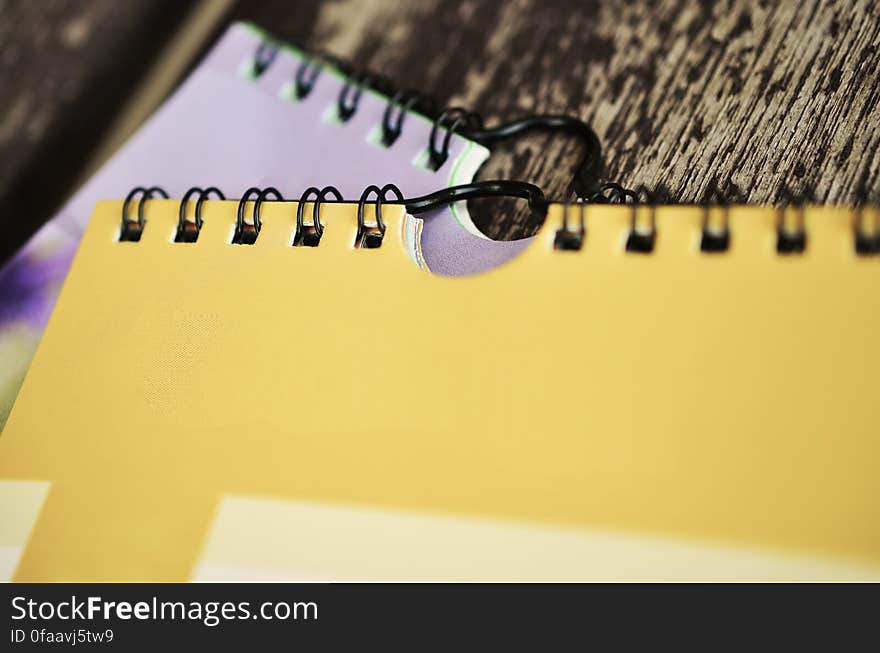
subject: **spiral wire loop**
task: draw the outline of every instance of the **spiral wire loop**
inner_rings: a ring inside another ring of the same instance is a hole
[[[322,203],[326,202],[327,197],[331,196],[338,202],[344,201],[341,194],[334,186],[326,186],[321,189],[314,187],[308,188],[301,196],[298,203],[296,217],[296,227],[292,246],[303,246],[314,247],[319,245],[324,230],[320,218],[320,208]],[[305,204],[314,196],[312,212],[312,223],[308,225],[304,223]]]
[[[370,249],[380,247],[387,228],[382,215],[382,206],[388,204],[403,205],[410,215],[423,215],[454,202],[480,198],[503,197],[516,197],[528,200],[531,210],[542,218],[546,215],[547,203],[540,188],[529,183],[507,180],[474,182],[458,186],[448,187],[416,198],[405,198],[400,189],[393,184],[367,186],[358,201],[356,247]],[[292,244],[296,246],[318,246],[324,231],[320,218],[321,205],[331,198],[335,202],[345,202],[339,190],[331,185],[322,188],[310,187],[301,196],[297,207],[296,227]],[[232,243],[252,245],[256,242],[262,227],[260,213],[262,204],[267,201],[286,201],[275,187],[249,187],[238,202],[235,227]],[[179,203],[175,242],[196,242],[203,223],[202,204],[213,196],[224,201],[226,196],[216,187],[207,188],[195,187],[189,189]],[[147,200],[157,196],[167,199],[168,195],[162,188],[138,186],[130,191],[123,202],[120,240],[138,241],[145,225],[144,206]],[[366,224],[365,209],[374,195],[375,224]],[[313,199],[312,224],[305,224],[305,205]],[[186,218],[188,204],[198,194],[193,221]],[[130,219],[130,205],[137,197],[141,197],[136,219]],[[254,202],[251,223],[244,219],[248,202]]]
[[[568,134],[580,140],[585,150],[582,158],[574,170],[569,192],[581,199],[587,199],[598,190],[603,170],[602,148],[598,137],[589,124],[570,116],[541,114],[519,119],[493,127],[476,129],[466,126],[460,130],[462,135],[486,146],[514,138],[522,134],[533,131]]]
[[[136,187],[131,190],[124,200],[121,213],[121,227],[119,240],[123,242],[136,242],[140,241],[146,222],[144,212],[145,205],[147,201],[157,196],[168,200],[168,195],[162,187],[152,186],[150,187]],[[129,215],[129,206],[136,197],[139,198],[136,220],[130,220]]]
[[[254,56],[252,72],[255,79],[262,76],[265,72],[272,64],[276,58],[279,51],[279,45],[275,42],[271,40],[263,40],[258,46]]]
[[[880,256],[880,216],[876,207],[874,208],[873,224],[869,224],[868,219],[865,215],[864,207],[861,201],[855,209],[855,215],[853,227],[854,248],[855,252],[858,256]]]
[[[395,184],[387,184],[381,188],[375,185],[368,186],[363,192],[358,202],[357,217],[357,232],[355,242],[355,248],[371,249],[380,247],[382,243],[386,229],[381,213],[382,204],[387,203],[388,195],[392,193],[399,203],[404,203],[403,194]],[[366,225],[364,212],[366,204],[374,193],[376,197],[374,204],[375,208],[375,225]]]
[[[452,203],[480,198],[507,197],[526,199],[534,215],[542,221],[546,217],[548,202],[540,188],[530,183],[511,180],[496,180],[475,182],[441,189],[419,197],[406,198],[395,184],[367,186],[357,202],[357,231],[354,244],[355,248],[372,249],[381,247],[387,228],[382,215],[382,206],[389,204],[403,205],[409,215],[422,216]],[[657,236],[654,195],[644,184],[631,190],[615,182],[607,182],[598,186],[587,198],[563,201],[562,225],[554,235],[554,250],[581,250],[587,232],[585,211],[588,204],[624,204],[631,208],[630,226],[625,243],[625,251],[645,254],[653,252]],[[740,190],[730,183],[724,192],[713,182],[707,186],[703,201],[704,211],[700,242],[701,251],[711,253],[728,251],[731,239],[729,207],[731,198],[736,203],[744,201]],[[803,253],[808,243],[803,207],[810,195],[793,193],[784,187],[779,193],[781,200],[776,225],[776,251],[782,255]],[[324,230],[320,217],[321,205],[329,201],[345,202],[339,190],[331,185],[320,188],[312,186],[301,195],[296,212],[296,224],[292,246],[319,246]],[[275,187],[250,187],[239,200],[233,244],[255,244],[261,229],[260,209],[264,201],[286,201]],[[175,242],[196,243],[203,223],[202,204],[213,196],[221,200],[226,198],[219,188],[190,187],[180,202]],[[139,242],[145,226],[144,208],[147,201],[155,197],[169,198],[159,186],[139,186],[130,191],[123,202],[120,241]],[[861,256],[880,256],[880,216],[875,212],[868,214],[860,204],[853,214],[853,241],[855,253]],[[367,224],[364,209],[372,201],[375,208],[375,223]],[[638,206],[649,208],[647,224],[639,223]],[[197,199],[193,219],[187,219],[186,209],[195,195]],[[723,209],[717,216],[721,223],[713,224],[710,212],[713,205]],[[254,201],[252,222],[245,221],[246,205]],[[312,203],[312,223],[305,223],[306,203]],[[139,199],[136,218],[130,216],[130,206]],[[575,221],[570,214],[575,205],[579,211]]]
[[[574,170],[570,189],[579,199],[586,199],[596,190],[603,167],[601,145],[593,129],[586,123],[572,116],[558,115],[533,115],[489,128],[484,126],[482,117],[477,113],[457,107],[447,107],[438,111],[437,104],[424,95],[413,91],[395,91],[393,85],[384,76],[354,70],[342,61],[325,53],[306,57],[297,68],[294,79],[294,96],[299,100],[306,98],[311,92],[323,69],[331,65],[348,78],[341,90],[337,102],[337,113],[340,121],[346,123],[356,113],[363,90],[367,88],[390,95],[383,118],[381,144],[389,148],[401,135],[405,114],[418,111],[433,121],[427,145],[428,153],[428,168],[438,171],[449,158],[451,139],[456,133],[485,146],[502,142],[531,131],[562,132],[578,138],[585,146],[585,154]],[[261,75],[275,60],[278,48],[272,41],[264,41],[258,47],[254,59],[255,76]]]
[[[624,188],[614,189],[618,203],[631,204],[630,228],[625,243],[625,251],[633,253],[649,254],[653,252],[657,236],[656,216],[655,207],[646,190],[643,194],[648,198],[648,202],[640,202],[642,193]],[[637,207],[640,203],[649,206],[648,216],[649,216],[648,228],[641,227],[638,223]]]
[[[462,185],[444,188],[423,196],[404,200],[407,212],[414,216],[421,215],[458,201],[463,201],[474,199],[496,197],[513,197],[527,200],[528,204],[534,215],[543,220],[547,211],[547,202],[542,191],[538,186],[525,182],[510,180],[497,180],[493,181],[480,181]]]
[[[445,108],[433,123],[430,134],[428,150],[429,154],[429,165],[432,170],[438,170],[448,158],[450,145],[452,136],[462,127],[469,127],[473,129],[482,129],[482,119],[478,114],[459,107]],[[441,129],[445,130],[441,147],[437,147],[438,133]]]
[[[556,232],[554,236],[554,249],[564,251],[577,251],[582,248],[584,239],[586,235],[585,218],[585,206],[588,203],[582,200],[578,200],[573,204],[579,208],[577,228],[573,230],[569,225],[569,213],[571,209],[572,202],[566,198],[562,211],[562,225]]]
[[[562,226],[556,232],[554,238],[554,249],[565,251],[576,251],[581,250],[586,233],[585,220],[585,207],[589,204],[600,204],[619,203],[629,198],[638,203],[638,197],[632,192],[615,182],[608,182],[598,188],[586,198],[579,198],[573,203],[567,198],[563,206]],[[572,229],[569,225],[569,214],[573,205],[578,207],[578,215],[577,228]]]
[[[703,213],[703,219],[700,242],[700,250],[705,253],[723,253],[729,249],[731,236],[730,227],[730,220],[728,206],[729,202],[728,196],[723,193],[716,182],[712,181],[707,187],[703,202],[705,206]],[[721,226],[712,223],[711,205],[716,205],[722,207],[721,218]]]
[[[627,252],[651,253],[655,246],[657,231],[655,210],[656,204],[655,194],[644,185],[629,189],[616,182],[605,182],[583,200],[563,201],[563,222],[554,237],[554,248],[560,250],[577,250],[581,248],[586,234],[585,210],[587,204],[628,204],[632,210],[630,227],[625,246]],[[478,197],[501,196],[514,196],[528,199],[536,214],[546,214],[547,203],[538,187],[526,183],[505,180],[469,184],[439,191],[425,197],[406,200],[408,212],[414,215],[428,211],[442,204]],[[701,251],[711,253],[729,251],[731,236],[729,209],[731,204],[742,204],[746,201],[739,188],[730,182],[723,193],[716,182],[711,182],[704,196],[704,214],[701,232]],[[803,252],[806,247],[807,237],[803,212],[804,205],[814,199],[811,192],[794,193],[784,186],[780,194],[784,201],[777,224],[777,250],[781,255]],[[855,252],[861,256],[880,256],[880,216],[876,212],[869,219],[861,204],[856,208],[853,226]],[[711,224],[709,213],[711,203],[723,207],[720,228]],[[639,205],[650,208],[648,227],[638,225],[636,211]],[[782,220],[782,212],[787,205],[796,208],[796,225],[793,227]],[[578,206],[578,221],[571,225],[569,212]]]
[[[304,58],[297,68],[294,79],[294,94],[297,100],[304,100],[312,91],[318,78],[326,66],[334,62],[332,57],[324,53],[319,53],[312,56]]]
[[[812,200],[812,193],[794,193],[787,185],[782,185],[778,192],[780,200],[777,209],[776,232],[776,252],[782,255],[796,255],[801,254],[806,250],[808,237],[806,228],[804,212],[804,205]],[[793,219],[794,225],[790,224]]]
[[[595,191],[588,196],[587,203],[600,204],[623,204],[631,206],[630,226],[625,243],[625,251],[635,253],[648,254],[653,252],[657,235],[656,218],[653,197],[646,187],[640,186],[635,190],[627,188],[616,182],[607,182],[598,187]],[[649,220],[647,229],[638,224],[638,216],[637,209],[640,204],[649,207]]]
[[[180,202],[178,224],[174,242],[196,243],[203,224],[201,212],[203,202],[213,196],[220,200],[226,200],[225,195],[217,188],[212,186],[205,189],[198,187],[192,187],[186,192]],[[186,210],[188,203],[194,195],[198,195],[194,215],[194,220],[190,221],[186,217]]]
[[[414,90],[397,90],[389,99],[383,114],[382,129],[382,144],[386,147],[390,147],[400,136],[406,115],[417,107],[429,110],[433,109],[433,101],[426,96]],[[393,112],[397,109],[396,114]]]
[[[262,225],[260,218],[260,208],[263,202],[270,198],[280,202],[285,199],[275,187],[270,187],[263,189],[256,187],[251,187],[245,193],[238,203],[236,226],[232,242],[233,244],[252,245],[257,241]],[[253,218],[252,222],[247,222],[244,218],[246,204],[253,199],[254,198]]]
[[[340,91],[337,102],[337,115],[340,121],[346,122],[353,117],[357,110],[358,106],[364,87],[369,87],[375,78],[367,72],[356,73],[347,78]]]

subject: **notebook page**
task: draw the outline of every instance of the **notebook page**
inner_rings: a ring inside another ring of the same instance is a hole
[[[776,211],[759,207],[730,209],[730,252],[711,255],[698,251],[703,211],[695,207],[658,207],[656,247],[650,256],[623,252],[632,214],[624,207],[597,206],[586,209],[587,237],[580,252],[554,251],[553,240],[561,209],[554,206],[540,235],[521,257],[487,273],[458,279],[425,274],[414,267],[403,246],[404,215],[391,206],[384,214],[389,229],[381,249],[354,250],[355,206],[326,206],[324,237],[317,248],[291,248],[294,208],[290,203],[264,206],[264,227],[255,246],[229,245],[236,203],[211,203],[197,244],[173,244],[177,203],[154,202],[140,243],[118,243],[119,202],[99,204],[51,323],[0,442],[0,479],[51,486],[14,571],[17,580],[182,580],[263,560],[299,560],[302,565],[264,569],[270,574],[343,578],[364,552],[358,540],[337,540],[356,523],[372,549],[396,532],[423,543],[433,527],[440,538],[516,536],[510,551],[526,564],[535,541],[575,562],[572,545],[580,542],[598,552],[655,552],[647,562],[656,577],[673,577],[682,551],[702,550],[704,580],[746,574],[749,568],[787,579],[878,578],[880,544],[874,378],[880,358],[880,313],[873,299],[880,271],[878,258],[854,256],[851,212],[833,207],[805,209],[808,249],[799,257],[775,253]],[[467,579],[467,540],[442,551],[387,545],[403,555],[410,579]],[[262,559],[260,546],[223,541],[231,531],[256,533],[283,548],[289,517],[310,530],[311,555],[301,539]],[[545,560],[519,573],[500,567],[511,579],[553,577]],[[571,567],[571,580],[590,580],[595,559]],[[249,512],[232,509],[248,498],[267,505]]]

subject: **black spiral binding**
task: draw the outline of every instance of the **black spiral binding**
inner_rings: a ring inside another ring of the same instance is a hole
[[[540,188],[530,183],[510,180],[477,182],[446,188],[416,198],[405,198],[399,188],[393,184],[367,186],[358,201],[355,248],[374,249],[382,245],[386,230],[381,207],[388,204],[403,204],[410,215],[419,216],[454,202],[481,198],[506,197],[525,199],[536,218],[543,222],[549,205]],[[585,207],[589,204],[626,204],[632,208],[631,221],[625,244],[626,252],[645,254],[653,252],[657,236],[654,197],[645,186],[630,189],[609,181],[583,200],[564,202],[562,225],[554,236],[554,248],[561,251],[581,249],[586,236]],[[700,239],[700,251],[711,254],[727,251],[732,237],[728,209],[732,197],[734,202],[742,202],[742,196],[732,184],[724,193],[714,184],[710,184],[705,194],[705,211]],[[320,244],[324,228],[320,220],[321,205],[330,201],[344,203],[341,193],[334,186],[310,187],[299,198],[292,246],[316,247]],[[785,189],[779,193],[784,200],[778,211],[776,251],[782,255],[798,254],[806,250],[808,238],[803,215],[804,195],[796,195]],[[261,230],[260,208],[265,201],[286,201],[275,187],[250,187],[239,201],[232,244],[253,245]],[[196,243],[203,223],[201,212],[203,202],[213,196],[222,200],[226,197],[217,187],[189,189],[180,202],[175,243]],[[144,209],[147,200],[159,197],[167,199],[169,195],[159,186],[138,186],[127,195],[122,205],[120,241],[139,242],[146,224]],[[880,256],[880,220],[875,219],[870,225],[860,205],[854,213],[853,242],[855,253],[860,256]],[[709,208],[713,204],[724,207],[720,225],[710,223]],[[638,224],[638,206],[650,207],[647,225]],[[194,195],[198,195],[193,221],[186,218],[186,208]],[[375,223],[366,223],[365,208],[372,201],[375,208]],[[306,223],[304,217],[306,204],[312,201],[312,222]],[[254,201],[252,221],[245,220],[246,204]],[[130,217],[130,205],[138,197],[139,201],[136,219]],[[579,207],[579,215],[573,226],[570,214],[573,206]],[[794,216],[794,224],[784,218]]]
[[[329,55],[325,54],[318,54],[304,60],[296,70],[294,82],[294,92],[296,100],[301,100],[306,98],[312,90],[318,77],[326,65],[334,65],[335,59]]]
[[[573,171],[574,175],[569,190],[581,199],[589,199],[598,189],[603,167],[601,145],[598,138],[592,128],[581,120],[565,115],[535,115],[530,117],[516,120],[491,128],[473,128],[466,126],[460,130],[463,135],[477,142],[487,146],[493,143],[501,142],[528,132],[537,131],[566,133],[577,138],[582,144],[585,150],[582,160]]]
[[[414,111],[418,107],[427,107],[427,111],[434,113],[434,107],[431,100],[417,91],[407,90],[397,90],[389,99],[383,114],[381,143],[386,147],[390,147],[401,134],[405,117],[408,113]]]
[[[731,237],[729,214],[728,206],[731,193],[735,193],[735,203],[742,203],[737,189],[729,188],[727,194],[722,192],[717,183],[713,181],[708,185],[703,203],[708,206],[704,212],[703,224],[700,242],[700,251],[707,253],[723,253],[729,249]],[[722,207],[722,222],[720,227],[711,223],[710,211],[708,205],[716,204]]]
[[[872,228],[868,226],[864,214],[863,205],[860,203],[856,210],[853,228],[854,232],[854,244],[856,254],[860,256],[880,256],[880,221],[875,216],[875,222]]]
[[[624,189],[619,198],[620,203],[628,203],[632,205],[630,227],[625,244],[625,251],[642,254],[649,254],[653,252],[657,237],[656,215],[654,202],[647,190],[634,190]],[[636,208],[640,204],[646,204],[649,208],[647,229],[638,223],[638,214]],[[645,199],[641,200],[643,195]]]
[[[232,243],[243,245],[252,245],[257,241],[262,224],[260,218],[260,208],[263,202],[270,198],[279,201],[284,201],[283,195],[274,187],[263,188],[251,187],[245,193],[240,200],[238,205],[236,225]],[[253,217],[251,222],[247,222],[244,217],[246,204],[250,201],[254,201]]]
[[[657,235],[654,194],[643,184],[632,190],[611,181],[602,185],[597,191],[587,198],[574,204],[580,209],[576,228],[570,226],[571,203],[566,203],[563,209],[563,225],[557,231],[554,241],[555,248],[561,250],[580,250],[586,234],[585,215],[585,206],[589,204],[629,204],[632,208],[631,221],[625,244],[625,251],[633,253],[648,254],[654,251]],[[731,203],[743,203],[743,197],[739,190],[730,183],[723,193],[716,183],[711,182],[704,195],[704,214],[700,237],[700,251],[709,254],[728,252],[731,240],[731,233],[728,208]],[[647,226],[638,224],[636,208],[640,205],[649,207]],[[720,224],[713,223],[710,211],[712,205],[721,206],[723,210],[720,215]]]
[[[145,225],[144,207],[147,201],[157,196],[167,199],[168,195],[163,189],[157,186],[149,187],[135,187],[128,194],[124,200],[122,208],[121,223],[121,228],[119,240],[123,242],[139,242],[141,238]],[[138,203],[137,216],[137,220],[131,220],[129,216],[129,206],[136,197],[140,198]]]
[[[468,130],[472,132],[483,128],[482,118],[474,112],[468,111],[460,107],[451,107],[443,110],[433,122],[429,138],[428,150],[429,154],[429,167],[433,170],[439,170],[448,158],[450,145],[452,136],[460,130]],[[438,133],[442,128],[445,132],[441,147],[437,147]]]
[[[613,182],[609,182],[602,185],[587,198],[579,199],[573,204],[579,208],[577,228],[573,229],[569,226],[569,214],[571,210],[572,203],[568,200],[564,203],[562,225],[557,231],[554,238],[554,248],[563,251],[577,251],[581,249],[586,235],[585,208],[587,204],[599,204],[620,203],[630,199],[634,201],[638,200],[637,194],[633,191],[626,189],[619,184]]]
[[[569,226],[569,215],[571,208],[571,202],[567,201],[563,208],[562,226],[556,232],[554,238],[554,249],[564,251],[577,251],[581,249],[586,235],[585,214],[585,207],[587,202],[580,200],[573,204],[579,207],[579,218],[577,224],[577,228],[573,229]]]
[[[260,77],[272,64],[276,58],[279,51],[279,46],[274,40],[264,40],[259,45],[255,53],[252,71],[253,76],[256,78]]]
[[[653,249],[657,233],[653,209],[656,203],[651,192],[643,185],[631,191],[616,183],[605,183],[591,196],[575,203],[565,202],[562,227],[555,234],[554,247],[560,250],[580,250],[586,234],[585,209],[586,204],[627,203],[633,206],[632,220],[626,243],[627,252],[650,253]],[[729,218],[729,207],[733,204],[745,204],[745,199],[739,188],[729,182],[723,192],[714,180],[707,187],[702,205],[705,209],[700,237],[700,251],[711,255],[728,251],[732,236]],[[776,252],[784,256],[797,255],[805,252],[809,244],[804,215],[804,206],[816,200],[810,191],[795,192],[784,184],[777,192],[780,201],[777,207],[776,238]],[[880,256],[880,219],[869,225],[864,214],[862,202],[854,210],[853,235],[854,252],[860,256]],[[635,210],[637,204],[651,206],[649,228],[638,228]],[[721,206],[720,224],[712,223],[710,209],[712,205]],[[575,227],[570,226],[570,214],[573,205],[579,207],[579,216]]]
[[[370,86],[373,82],[373,77],[368,73],[355,73],[347,78],[340,91],[337,102],[337,116],[341,122],[346,122],[356,113],[361,96],[364,88]]]
[[[356,237],[354,247],[372,250],[381,246],[387,228],[382,217],[382,206],[389,204],[404,205],[410,215],[421,215],[454,202],[480,198],[511,197],[527,199],[531,210],[542,218],[546,215],[547,203],[540,188],[529,183],[507,180],[483,181],[446,188],[415,198],[405,198],[399,188],[393,184],[367,186],[358,201]],[[337,189],[331,185],[320,189],[311,186],[300,196],[296,213],[293,246],[315,247],[319,245],[324,229],[320,219],[320,207],[332,199],[333,204],[345,202]],[[281,193],[275,187],[250,187],[238,202],[233,244],[254,245],[262,228],[260,213],[262,204],[267,201],[286,202]],[[179,203],[177,228],[174,243],[195,243],[203,223],[201,212],[203,202],[213,196],[223,201],[226,197],[217,187],[191,187]],[[162,188],[155,187],[136,187],[130,192],[123,203],[121,240],[139,241],[145,225],[143,206],[147,200],[157,196],[167,199],[168,195]],[[129,205],[139,194],[141,199],[136,220],[130,220]],[[198,194],[193,221],[186,218],[186,209],[192,198]],[[365,210],[371,200],[375,208],[375,223],[367,224]],[[306,224],[304,217],[306,204],[312,201],[312,223]],[[254,202],[251,222],[244,219],[248,202]]]
[[[448,161],[451,137],[456,133],[486,146],[504,141],[534,130],[566,133],[579,139],[586,146],[583,158],[575,168],[570,190],[579,198],[587,198],[597,190],[602,169],[602,154],[599,139],[590,126],[577,118],[561,115],[535,115],[487,128],[479,114],[456,107],[448,107],[437,111],[437,104],[427,96],[414,91],[399,91],[383,76],[353,69],[326,53],[305,58],[294,73],[294,95],[299,101],[307,98],[324,69],[331,65],[348,78],[337,99],[337,116],[344,124],[356,114],[362,92],[368,88],[389,95],[383,118],[381,144],[391,148],[401,134],[405,115],[411,112],[419,112],[433,121],[428,144],[428,168],[437,171]],[[262,74],[275,59],[277,48],[273,41],[264,41],[259,45],[255,54],[254,70]]]
[[[308,188],[301,196],[298,203],[296,218],[296,227],[292,246],[305,246],[314,247],[319,245],[323,232],[323,226],[320,220],[320,205],[325,202],[330,195],[338,201],[342,201],[342,194],[334,186],[327,186],[321,189],[314,187]],[[304,223],[304,212],[306,203],[310,201],[314,197],[312,213],[312,222],[308,225]]]
[[[186,192],[180,202],[178,224],[174,242],[193,243],[197,241],[203,222],[201,211],[203,202],[213,196],[220,200],[226,200],[225,195],[217,188],[212,186],[205,189],[198,187],[192,187]],[[186,217],[186,209],[189,202],[194,195],[198,195],[194,212],[194,219],[189,221]]]
[[[381,188],[375,185],[368,186],[363,192],[358,202],[357,217],[357,231],[355,241],[355,248],[371,249],[380,247],[384,238],[386,227],[381,216],[381,208],[383,203],[387,203],[388,195],[392,194],[400,203],[404,203],[404,198],[399,188],[393,184],[387,184]],[[364,213],[366,204],[371,196],[375,194],[375,225],[366,225]]]
[[[538,186],[525,182],[510,180],[499,180],[495,181],[480,181],[442,189],[423,196],[404,200],[404,204],[408,213],[414,216],[421,215],[455,202],[476,199],[506,197],[517,198],[526,200],[533,215],[542,222],[546,216],[548,203],[542,191]]]
[[[630,226],[625,243],[625,251],[633,253],[646,254],[653,252],[657,234],[656,220],[653,201],[650,193],[643,185],[633,190],[614,182],[608,182],[601,186],[585,200],[578,203],[580,210],[580,228],[573,232],[568,226],[569,204],[564,207],[563,227],[557,233],[555,239],[556,250],[577,250],[581,249],[586,230],[584,219],[584,208],[586,204],[625,204],[631,206]],[[647,227],[638,222],[637,206],[641,204],[649,207]]]
[[[777,209],[776,240],[776,252],[782,255],[795,255],[804,253],[807,246],[807,234],[803,210],[804,204],[812,200],[812,195],[803,193],[797,194],[793,193],[787,186],[783,186],[779,191],[778,196],[782,199]],[[794,226],[790,221],[794,217]],[[795,210],[787,210],[790,206]]]

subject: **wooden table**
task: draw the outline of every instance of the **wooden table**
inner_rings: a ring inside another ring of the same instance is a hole
[[[0,254],[6,254],[47,218],[95,161],[96,149],[131,95],[156,73],[150,65],[170,47],[187,53],[181,74],[230,19],[247,19],[316,50],[325,50],[390,77],[401,86],[427,90],[442,103],[462,105],[481,112],[488,124],[534,112],[572,113],[591,123],[603,142],[606,177],[630,186],[646,184],[678,202],[701,202],[710,183],[735,186],[749,202],[778,202],[785,184],[797,194],[812,193],[818,201],[851,203],[876,198],[880,184],[880,5],[862,0],[698,3],[670,0],[622,4],[618,2],[520,0],[516,2],[424,0],[418,2],[289,0],[245,1],[206,0],[198,3],[98,0],[17,0],[0,5],[0,203],[7,236]],[[561,195],[580,154],[578,144],[562,136],[534,135],[500,149],[480,171],[479,178],[519,178],[539,183],[552,198]],[[534,228],[521,213],[483,217],[484,226],[496,237],[512,237]],[[188,38],[191,46],[180,49],[179,42]]]

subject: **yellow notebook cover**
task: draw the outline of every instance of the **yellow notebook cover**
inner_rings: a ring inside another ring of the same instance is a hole
[[[315,580],[553,580],[880,579],[880,439],[877,381],[880,364],[880,260],[853,252],[853,213],[843,208],[807,208],[803,215],[808,241],[804,254],[784,256],[775,251],[777,211],[759,207],[731,208],[729,251],[710,255],[698,248],[705,210],[698,207],[657,207],[657,239],[651,255],[625,252],[631,209],[592,205],[585,210],[586,236],[579,252],[553,249],[564,208],[554,204],[537,239],[521,257],[487,274],[449,279],[419,271],[405,253],[403,208],[385,206],[386,237],[378,249],[354,249],[356,206],[340,204],[323,206],[324,235],[318,247],[291,247],[296,204],[267,202],[262,209],[263,226],[255,245],[230,245],[237,203],[209,201],[197,243],[174,243],[178,203],[153,201],[140,242],[117,242],[121,202],[99,203],[0,442],[0,572],[15,580],[175,580],[228,578]]]

